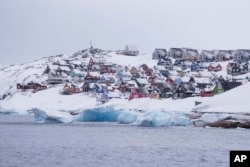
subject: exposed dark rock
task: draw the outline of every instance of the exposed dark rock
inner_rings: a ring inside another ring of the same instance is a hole
[[[245,128],[250,128],[250,121],[246,122],[232,121],[227,120],[223,120],[221,121],[216,122],[214,123],[208,123],[207,126],[214,127],[230,128],[238,128],[236,127]]]

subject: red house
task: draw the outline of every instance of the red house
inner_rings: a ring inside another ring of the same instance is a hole
[[[99,73],[93,72],[90,74],[90,72],[88,72],[85,77],[84,80],[87,82],[96,82],[100,80],[100,76]]]
[[[106,65],[102,65],[100,69],[100,74],[108,73],[111,74],[115,74],[116,72],[115,68],[114,68],[111,66]]]
[[[216,64],[210,64],[208,67],[208,71],[215,71],[213,72],[221,71],[222,70],[222,66],[220,64],[214,65]]]
[[[149,93],[147,89],[142,87],[140,88],[138,88],[132,89],[131,93],[129,97],[129,100],[140,98],[144,98],[149,97]]]
[[[210,91],[201,91],[200,93],[201,97],[210,97],[214,95],[214,94],[213,90],[208,90]]]
[[[152,75],[153,70],[149,68],[145,70],[145,74],[148,76]]]
[[[167,77],[166,82],[171,84],[172,86],[174,84],[174,80],[170,77]]]
[[[33,89],[33,93],[38,92],[36,91],[47,89],[47,86],[39,84],[40,83],[35,83],[31,82],[25,85],[22,85],[18,83],[17,85],[17,89],[27,90],[28,89]]]

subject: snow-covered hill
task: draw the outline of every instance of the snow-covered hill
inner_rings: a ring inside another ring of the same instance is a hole
[[[61,62],[64,60],[69,60],[77,64],[88,61],[89,56],[100,57],[110,64],[114,63],[122,66],[137,67],[143,64],[146,64],[150,67],[156,66],[157,61],[152,59],[152,55],[127,56],[114,53],[116,52],[98,50],[98,53],[90,53],[88,49],[77,53],[72,56],[62,55],[53,56],[32,62],[18,65],[4,66],[0,66],[0,111],[9,111],[26,114],[31,108],[38,108],[49,112],[53,110],[62,111],[70,111],[79,112],[85,109],[100,107],[96,105],[96,98],[92,97],[91,94],[83,94],[83,93],[66,96],[59,94],[60,88],[61,90],[64,84],[60,84],[53,86],[48,86],[48,89],[34,93],[30,91],[24,91],[17,90],[16,85],[18,83],[38,82],[45,84],[48,77],[44,72],[47,66],[57,62]],[[168,99],[151,99],[147,98],[141,99],[137,99],[130,101],[126,99],[113,99],[101,106],[108,107],[112,106],[117,110],[136,111],[151,112],[155,111],[174,112],[186,114],[190,114],[191,111],[221,113],[250,113],[250,103],[248,102],[250,97],[250,83],[245,83],[243,85],[224,93],[210,97],[193,97],[182,99],[173,100],[172,98]],[[226,69],[227,62],[221,62],[223,71],[215,73],[219,76],[231,77],[232,76],[227,76]],[[241,78],[245,78],[250,75],[248,73],[237,77]],[[195,102],[201,102],[203,103],[195,107]],[[210,72],[205,71],[206,75],[211,75]]]

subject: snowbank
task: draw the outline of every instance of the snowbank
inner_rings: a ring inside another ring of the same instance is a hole
[[[44,110],[39,109],[35,108],[34,108],[29,111],[32,111],[34,114],[34,122],[37,123],[69,123],[73,122],[73,118],[69,113],[57,111],[51,110],[50,109]]]
[[[196,107],[193,108],[194,111],[203,112],[225,113],[250,113],[250,102],[249,104],[250,94],[249,92],[250,88],[250,83],[246,83],[245,85],[242,85],[233,89],[218,95],[216,95],[213,97],[208,99],[201,104]]]

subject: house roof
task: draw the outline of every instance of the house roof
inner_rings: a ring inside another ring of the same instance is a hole
[[[71,69],[67,66],[59,66],[60,69],[66,71],[71,71]]]
[[[215,53],[213,51],[203,50],[202,51],[201,55],[208,57],[206,58],[211,58],[215,57]]]
[[[182,53],[184,51],[180,48],[170,48],[169,52],[170,51],[174,52],[178,52]]]
[[[221,55],[222,55],[227,58],[228,58],[234,54],[229,50],[219,50],[218,54]]]
[[[85,72],[78,70],[80,69],[73,69],[74,72],[78,74],[83,74]]]
[[[136,88],[137,93],[145,94],[149,94],[148,90],[146,88],[142,87],[138,88]]]
[[[88,73],[92,76],[96,76],[99,77],[100,75],[100,73],[98,72],[90,72]]]
[[[117,92],[113,91],[115,92],[110,92],[108,93],[108,97],[113,98],[120,98],[121,96],[119,92]]]
[[[207,84],[212,84],[211,79],[208,77],[193,77],[193,78],[196,83]]]
[[[149,84],[147,80],[148,79],[143,78],[139,78],[137,79],[136,79],[139,84]]]
[[[167,54],[167,50],[165,49],[159,49],[157,48],[155,49],[153,54],[155,54],[166,55]]]
[[[217,63],[213,63],[215,62],[211,63],[210,62],[209,66],[216,67],[221,64]]]
[[[138,87],[137,83],[133,80],[129,80],[131,81],[127,81],[127,84],[130,84],[135,86],[135,88],[139,88]]]
[[[187,48],[183,48],[184,52],[185,52],[194,56],[197,55],[199,55],[198,51],[195,49]]]
[[[186,92],[194,92],[195,91],[195,87],[190,83],[184,82],[186,83],[181,83],[180,85],[184,90]]]

